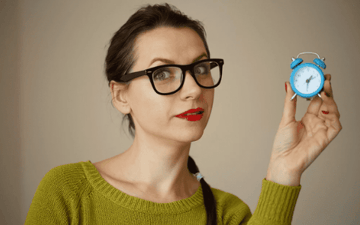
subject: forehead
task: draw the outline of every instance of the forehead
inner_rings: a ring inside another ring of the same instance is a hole
[[[135,52],[138,63],[142,64],[143,63],[145,64],[150,62],[153,58],[158,57],[166,58],[180,64],[184,63],[185,64],[197,57],[201,54],[205,52],[206,54],[206,50],[203,42],[199,35],[193,30],[189,28],[180,28],[164,27],[160,27],[140,34],[136,40],[135,45]]]

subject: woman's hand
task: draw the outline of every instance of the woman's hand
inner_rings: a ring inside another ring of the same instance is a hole
[[[291,102],[290,100],[294,94],[289,82],[286,82],[287,90],[283,114],[274,142],[270,161],[267,173],[266,179],[281,184],[291,186],[299,186],[300,180],[302,174],[338,134],[342,129],[339,119],[340,115],[336,104],[334,98],[330,82],[331,78],[330,74],[325,75],[324,91],[321,92],[321,99],[317,96],[312,99],[304,116],[300,121],[295,121],[296,105],[297,96]],[[325,93],[329,94],[328,98]]]

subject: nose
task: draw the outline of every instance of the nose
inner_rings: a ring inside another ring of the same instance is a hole
[[[201,91],[201,87],[196,83],[195,79],[191,76],[190,71],[185,71],[187,72],[185,74],[186,78],[183,85],[181,93],[185,94],[185,97],[191,96],[194,98],[196,98],[199,94],[200,96]]]

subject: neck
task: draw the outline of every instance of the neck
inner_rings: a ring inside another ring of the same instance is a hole
[[[196,178],[188,171],[187,164],[191,143],[176,143],[169,141],[160,141],[154,137],[140,136],[135,136],[134,142],[128,150],[118,156],[119,163],[118,164],[121,168],[122,173],[126,180],[130,182],[145,193],[151,193],[160,197],[167,197],[171,196],[175,197],[184,196],[190,197],[193,193],[194,182],[197,182]]]

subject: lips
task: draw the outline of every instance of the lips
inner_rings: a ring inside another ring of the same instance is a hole
[[[204,109],[199,107],[195,109],[191,109],[180,114],[175,117],[185,117],[190,115],[188,114],[195,114],[196,112],[196,115],[200,114],[204,112]]]

